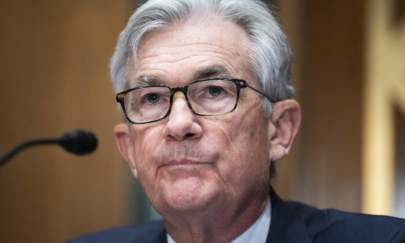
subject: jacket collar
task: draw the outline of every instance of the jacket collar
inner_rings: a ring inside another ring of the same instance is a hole
[[[271,196],[272,214],[271,223],[269,232],[266,243],[308,243],[312,242],[311,238],[308,234],[308,231],[305,223],[301,216],[300,216],[296,206],[288,204],[281,199],[275,192],[271,187],[270,198]]]
[[[304,218],[299,209],[296,205],[283,201],[276,193],[272,187],[270,193],[272,211],[271,222],[269,232],[267,238],[266,243],[311,243],[312,241],[307,228]],[[167,243],[166,235],[167,233],[162,222],[157,234],[154,234],[147,236],[151,238],[146,242],[155,243]]]

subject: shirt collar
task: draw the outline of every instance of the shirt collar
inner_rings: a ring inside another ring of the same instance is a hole
[[[257,220],[245,231],[235,239],[230,243],[265,243],[267,238],[270,226],[271,220],[271,204],[270,200],[267,200],[266,206],[265,208]],[[167,243],[177,243],[169,236],[171,235],[167,234]]]

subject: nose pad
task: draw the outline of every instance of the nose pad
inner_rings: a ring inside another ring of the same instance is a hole
[[[167,138],[172,139],[178,141],[197,138],[201,136],[202,129],[199,123],[198,123],[196,115],[193,112],[183,92],[176,92],[173,96],[173,100],[171,109],[165,129],[165,134]]]

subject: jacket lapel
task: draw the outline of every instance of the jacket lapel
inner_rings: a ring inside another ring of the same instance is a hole
[[[154,221],[156,222],[152,222],[147,225],[142,229],[138,229],[133,235],[133,236],[130,241],[126,241],[124,242],[139,243],[167,243],[167,234],[164,225],[163,221]],[[117,243],[119,242],[120,243],[124,241],[117,241]]]
[[[272,210],[271,221],[269,233],[267,237],[267,243],[308,243],[312,242],[311,238],[308,233],[306,225],[296,207],[287,203],[280,199],[273,189],[271,189],[270,198],[271,196]]]
[[[266,243],[311,243],[313,242],[309,233],[305,222],[304,221],[306,212],[304,212],[295,205],[290,203],[285,202],[271,189],[270,193],[272,210],[271,213],[271,222],[269,232],[267,238]],[[167,243],[166,232],[162,221],[161,228],[155,234],[147,235],[144,242],[155,243]]]
[[[162,229],[156,236],[156,237],[151,238],[150,243],[167,243],[167,235],[166,231],[163,226]]]

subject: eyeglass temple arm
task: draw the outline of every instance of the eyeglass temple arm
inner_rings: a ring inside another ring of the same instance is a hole
[[[276,100],[275,100],[270,97],[263,92],[253,87],[248,84],[247,83],[245,80],[235,79],[233,80],[238,84],[240,88],[245,88],[247,87],[260,94],[264,96],[268,101],[272,103],[276,103],[278,101]]]

